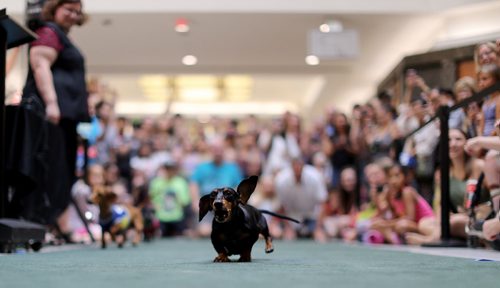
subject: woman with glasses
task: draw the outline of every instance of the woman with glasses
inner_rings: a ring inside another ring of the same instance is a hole
[[[46,182],[38,186],[48,185],[44,190],[50,190],[49,195],[50,202],[49,223],[53,222],[64,210],[70,201],[70,190],[76,178],[75,174],[77,142],[77,124],[89,118],[87,101],[88,95],[85,78],[85,58],[67,35],[75,25],[82,25],[87,18],[82,11],[82,4],[80,0],[46,0],[41,13],[41,20],[35,28],[38,38],[29,45],[29,70],[23,93],[22,106],[36,115],[45,119],[51,124],[46,135],[48,152],[45,161],[44,170]],[[41,132],[34,129],[24,129],[33,137]],[[44,169],[38,166],[39,171]]]

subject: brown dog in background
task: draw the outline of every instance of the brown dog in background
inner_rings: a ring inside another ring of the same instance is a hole
[[[122,248],[126,240],[126,235],[127,231],[130,227],[134,227],[135,233],[132,243],[135,247],[140,242],[143,230],[143,219],[141,211],[137,208],[131,205],[119,204],[116,203],[118,196],[110,187],[99,187],[93,190],[91,197],[91,201],[99,206],[100,211],[99,218],[99,223],[102,229],[101,248],[106,248],[106,233],[110,234],[112,240],[116,242],[119,248]]]

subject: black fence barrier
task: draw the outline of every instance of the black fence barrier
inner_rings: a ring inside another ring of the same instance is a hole
[[[440,246],[455,246],[450,244],[451,237],[450,236],[450,224],[449,219],[450,207],[449,174],[450,165],[449,164],[449,128],[448,124],[449,114],[451,109],[447,106],[442,106],[438,112],[438,114],[440,121],[440,135],[439,144],[440,172],[441,196],[441,240],[443,245],[437,245]]]
[[[449,107],[449,112],[451,112],[460,108],[463,108],[467,106],[471,103],[480,101],[481,100],[494,92],[500,90],[500,82],[489,87],[484,89],[476,94],[472,95],[472,96],[467,98],[462,101],[451,107]],[[430,123],[439,118],[439,112],[434,116],[432,117],[423,124],[411,132],[407,134],[404,138],[405,140],[409,138],[422,129]]]
[[[441,242],[426,244],[423,246],[432,247],[440,247],[463,246],[463,242],[457,242],[452,240],[450,234],[450,222],[449,215],[451,207],[450,202],[450,190],[449,173],[450,169],[449,156],[449,138],[448,134],[449,130],[448,122],[450,113],[455,110],[463,108],[474,102],[478,102],[495,92],[500,90],[500,83],[497,83],[461,101],[455,105],[450,107],[446,106],[441,106],[436,115],[422,125],[405,136],[405,140],[409,138],[426,126],[433,122],[434,120],[439,119],[440,123],[439,155],[440,165],[440,175],[441,181],[440,185],[441,193]]]

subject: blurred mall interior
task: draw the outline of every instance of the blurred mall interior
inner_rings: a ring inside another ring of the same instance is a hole
[[[91,18],[87,24],[72,31],[71,36],[86,56],[89,78],[96,78],[112,94],[119,95],[115,111],[121,115],[135,116],[160,114],[167,111],[195,118],[213,115],[237,117],[247,114],[266,116],[280,115],[286,111],[297,113],[306,120],[332,106],[348,114],[355,103],[365,102],[383,91],[392,94],[396,102],[402,88],[401,75],[406,68],[417,68],[431,84],[451,87],[452,83],[461,76],[473,73],[472,50],[465,50],[458,59],[454,56],[452,79],[432,80],[433,73],[447,65],[442,58],[432,63],[417,61],[404,62],[405,57],[463,48],[487,40],[494,40],[500,36],[500,1],[482,0],[401,1],[395,0],[362,1],[288,0],[188,0],[184,1],[132,0],[109,1],[85,0],[84,8]],[[7,98],[12,99],[23,88],[26,72],[26,53],[19,53],[20,57],[7,80]],[[1,6],[7,8],[7,13],[23,24],[27,1],[15,0],[2,0]]]

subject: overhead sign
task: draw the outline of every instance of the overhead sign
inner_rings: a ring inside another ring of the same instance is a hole
[[[359,36],[357,30],[345,30],[338,32],[330,32],[326,33],[322,32],[317,29],[313,29],[309,31],[308,38],[308,55],[314,55],[323,60],[335,60],[356,58],[359,54]]]

